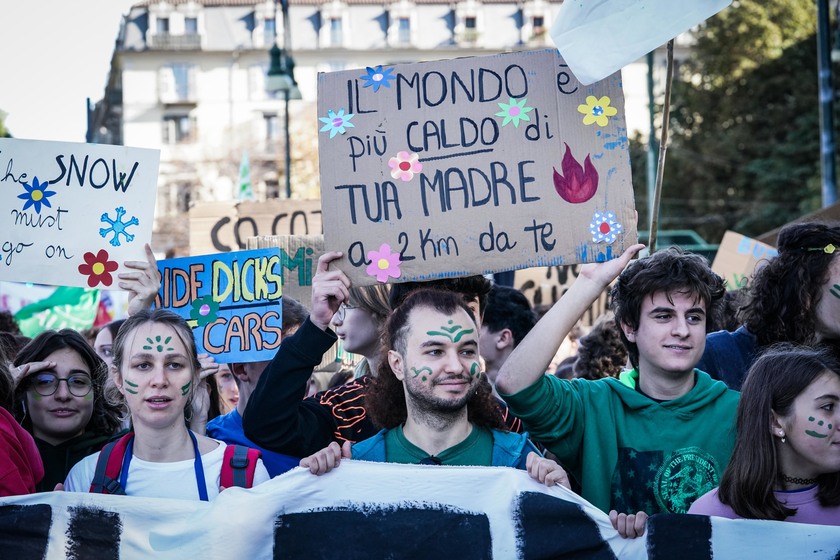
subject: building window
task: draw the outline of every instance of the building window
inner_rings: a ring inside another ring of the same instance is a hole
[[[196,66],[192,64],[180,63],[174,63],[161,68],[159,74],[160,101],[164,103],[172,103],[194,101],[195,97],[195,85],[194,87]]]
[[[164,116],[163,121],[162,140],[164,144],[169,145],[188,143],[195,141],[195,124],[192,118],[187,114],[172,114]]]
[[[266,179],[265,183],[266,189],[266,199],[270,200],[279,198],[280,192],[280,188],[278,179]]]
[[[158,17],[157,19],[156,28],[157,34],[169,34],[169,18],[163,17]]]
[[[464,26],[467,31],[475,31],[477,28],[477,18],[474,16],[466,16],[464,19]]]
[[[196,17],[186,17],[184,21],[185,21],[185,35],[198,35],[198,21]]]
[[[334,17],[330,19],[330,46],[341,46],[343,43],[342,18]]]
[[[189,184],[179,184],[177,188],[177,211],[180,213],[187,213],[190,209],[192,198],[192,190]]]
[[[544,34],[545,30],[544,21],[544,16],[540,15],[541,16],[532,16],[532,27],[534,35]]]
[[[266,113],[262,116],[264,117],[265,131],[265,143],[267,151],[275,147],[280,137],[280,127],[279,118],[276,113]]]
[[[266,18],[264,21],[264,44],[269,45],[273,44],[275,42],[276,34],[276,20],[273,18]]]
[[[401,43],[411,43],[411,25],[410,18],[406,17],[400,17],[398,21],[398,41]]]

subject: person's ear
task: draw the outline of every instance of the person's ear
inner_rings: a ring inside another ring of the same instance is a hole
[[[116,365],[112,364],[110,368],[109,374],[115,386],[120,393],[125,397],[125,393],[123,387],[123,379]]]
[[[771,410],[770,423],[770,431],[772,436],[781,438],[785,438],[786,436],[785,424],[782,418],[775,411]]]
[[[636,341],[636,330],[634,329],[624,322],[620,322],[620,327],[628,341],[635,343]]]
[[[397,379],[403,381],[405,377],[404,366],[404,362],[403,358],[400,353],[394,350],[388,350],[388,361],[392,371]]]
[[[496,334],[496,338],[495,343],[497,350],[502,350],[509,347],[512,348],[514,345],[514,337],[512,332],[509,328],[504,328]]]

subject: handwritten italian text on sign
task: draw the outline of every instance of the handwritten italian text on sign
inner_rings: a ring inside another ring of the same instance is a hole
[[[187,320],[193,330],[199,353],[205,352],[215,357],[216,361],[222,363],[271,360],[281,341],[282,317],[282,266],[278,249],[261,249],[163,260],[157,263],[163,281],[155,306],[171,310]]]
[[[116,288],[117,276],[126,260],[145,260],[144,245],[151,240],[159,159],[159,152],[155,150],[98,145],[11,139],[0,139],[0,280],[80,287]]]
[[[590,86],[580,85],[553,49],[319,74],[318,91],[320,170],[325,249],[343,251],[347,258],[337,263],[356,284],[409,281],[611,259],[637,239],[621,79],[618,73]]]

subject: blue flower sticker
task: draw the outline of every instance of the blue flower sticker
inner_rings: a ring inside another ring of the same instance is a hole
[[[320,130],[320,132],[330,131],[330,138],[333,138],[337,133],[345,134],[347,128],[353,128],[356,126],[349,121],[356,115],[352,114],[344,115],[344,109],[340,109],[337,114],[331,110],[328,111],[328,116],[319,118],[321,122],[326,123]]]
[[[47,190],[49,184],[46,182],[40,183],[36,175],[32,182],[32,186],[28,183],[22,183],[26,192],[18,195],[18,198],[26,201],[22,209],[23,212],[30,207],[34,207],[36,213],[40,214],[42,205],[51,208],[48,198],[56,194],[56,192]]]
[[[373,92],[378,92],[381,86],[382,87],[390,88],[390,80],[396,80],[395,76],[391,75],[393,68],[389,68],[383,71],[382,66],[380,65],[374,68],[366,67],[367,75],[360,76],[360,79],[366,80],[362,87],[373,87]]]

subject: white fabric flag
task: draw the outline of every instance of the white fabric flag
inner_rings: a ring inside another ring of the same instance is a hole
[[[576,1],[568,0],[561,5],[550,34],[561,55],[579,81],[585,85],[601,80],[715,14],[730,4],[731,0],[595,0]]]

